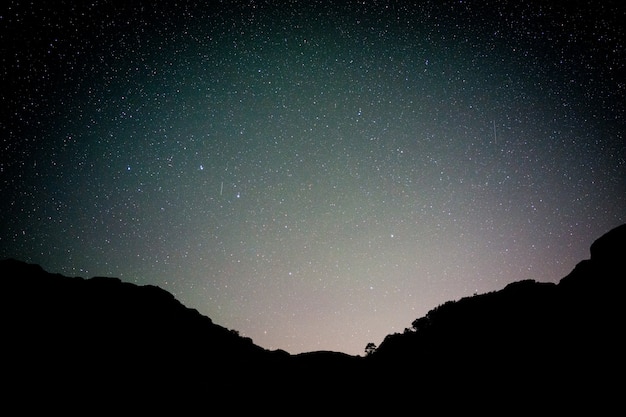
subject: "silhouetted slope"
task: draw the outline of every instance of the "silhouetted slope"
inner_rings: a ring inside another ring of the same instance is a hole
[[[268,379],[263,375],[274,362],[289,355],[279,352],[268,352],[232,331],[217,325],[194,310],[185,307],[168,292],[153,286],[137,286],[112,278],[70,278],[45,272],[38,266],[7,259],[0,263],[2,294],[2,327],[6,378],[10,379],[13,391],[27,396],[31,394],[46,395],[60,402],[65,397],[95,396],[99,398],[170,398],[183,395],[189,399],[201,394],[203,399],[218,398],[234,390],[250,388]]]
[[[0,261],[1,318],[5,396],[24,405],[41,404],[63,410],[80,399],[114,408],[132,403],[142,411],[161,409],[164,404],[184,405],[239,412],[260,410],[289,412],[336,411],[372,413],[374,406],[383,406],[387,413],[394,404],[403,411],[408,404],[445,406],[444,410],[471,408],[472,404],[516,404],[500,411],[543,409],[563,412],[591,402],[594,406],[617,404],[621,397],[624,314],[623,281],[626,277],[626,224],[609,232],[591,245],[591,258],[583,261],[558,284],[523,281],[510,284],[501,290],[445,303],[417,320],[404,333],[389,335],[374,353],[364,358],[333,352],[314,352],[293,356],[281,351],[270,352],[179,303],[171,294],[155,286],[137,286],[112,278],[71,278],[45,272],[42,268],[13,260]]]
[[[623,350],[624,306],[623,281],[626,277],[626,224],[604,235],[591,245],[591,258],[578,264],[574,270],[557,284],[535,282],[531,280],[512,283],[499,291],[448,302],[432,310],[425,316],[414,321],[413,326],[402,334],[390,334],[367,360],[381,380],[397,381],[397,371],[420,376],[419,381],[413,383],[413,389],[426,393],[438,386],[477,400],[484,395],[521,400],[520,394],[529,390],[533,392],[532,398],[524,397],[524,402],[540,397],[551,404],[560,403],[564,408],[567,402],[603,398],[604,402],[618,400],[614,378],[623,372]],[[389,389],[402,392],[408,389],[407,384],[392,385]]]
[[[232,331],[217,325],[194,310],[185,307],[168,292],[153,286],[138,286],[113,278],[72,278],[46,272],[41,267],[13,260],[0,261],[0,274],[3,300],[0,314],[4,349],[3,379],[10,382],[9,397],[20,398],[19,404],[28,404],[31,397],[40,398],[38,402],[64,409],[79,400],[127,407],[131,404],[146,412],[174,403],[178,406],[220,408],[225,404],[239,411],[265,409],[277,410],[286,405],[285,401],[302,401],[316,394],[337,402],[360,372],[361,358],[334,352],[315,352],[292,356],[283,351],[267,351]]]

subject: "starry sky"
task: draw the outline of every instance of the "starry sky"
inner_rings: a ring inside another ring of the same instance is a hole
[[[443,302],[495,290],[521,279],[557,282],[585,257],[593,240],[626,220],[625,63],[625,10],[622,2],[458,1],[177,1],[44,1],[7,1],[0,8],[1,65],[0,166],[0,258],[17,258],[69,276],[115,276],[132,283],[157,285],[174,294],[181,302],[268,349],[283,349],[291,353],[326,349],[361,355],[367,342],[378,343]]]

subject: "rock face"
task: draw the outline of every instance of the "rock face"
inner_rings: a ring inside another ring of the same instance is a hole
[[[624,273],[626,264],[626,224],[618,227],[610,231],[595,241],[591,246],[590,250],[592,262],[596,263],[598,267],[607,270],[611,270],[616,273]]]
[[[114,410],[132,405],[137,412],[162,411],[164,406],[201,408],[242,411],[295,411],[290,404],[299,403],[297,410],[372,412],[371,406],[384,406],[391,413],[391,404],[404,404],[406,400],[426,405],[467,406],[481,400],[481,405],[510,404],[560,411],[585,403],[609,406],[621,400],[621,393],[614,381],[622,375],[624,312],[622,283],[626,275],[626,224],[611,231],[592,243],[590,260],[584,260],[558,284],[523,281],[510,284],[501,290],[445,303],[415,321],[404,333],[389,335],[374,352],[364,358],[332,352],[315,352],[293,356],[281,351],[268,351],[179,303],[171,294],[155,286],[137,286],[112,278],[71,278],[46,272],[38,266],[11,260],[0,261],[0,324],[2,331],[3,358],[2,367],[6,398],[28,407],[45,404],[46,409],[76,409],[84,401]]]
[[[621,291],[626,275],[626,224],[615,228],[593,242],[590,249],[591,258],[580,262],[570,274],[561,280],[559,284],[566,287],[578,287],[583,291],[595,288],[607,290],[611,288]]]

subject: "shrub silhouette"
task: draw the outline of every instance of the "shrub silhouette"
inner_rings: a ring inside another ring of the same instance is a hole
[[[375,352],[377,347],[376,346],[374,343],[371,342],[367,344],[365,348],[365,353],[367,357]]]

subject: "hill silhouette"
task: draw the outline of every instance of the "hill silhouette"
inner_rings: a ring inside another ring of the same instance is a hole
[[[388,335],[371,357],[379,378],[395,381],[398,367],[409,374],[423,375],[421,390],[427,392],[438,386],[460,394],[465,394],[474,401],[485,396],[522,402],[534,399],[536,403],[557,405],[562,410],[572,402],[602,398],[597,407],[619,399],[614,377],[623,373],[623,343],[624,313],[623,282],[626,277],[626,225],[622,225],[596,240],[591,247],[591,258],[580,262],[573,271],[557,284],[536,282],[532,280],[515,282],[498,291],[448,302],[432,310],[425,316],[414,321],[404,333]],[[400,385],[391,389],[402,391],[406,388]]]
[[[169,293],[155,286],[139,286],[123,282],[115,278],[96,277],[91,279],[71,278],[45,272],[39,266],[9,260],[1,262],[3,297],[2,309],[5,356],[14,368],[13,387],[52,396],[54,402],[65,397],[57,392],[60,382],[64,391],[72,396],[113,398],[127,395],[132,398],[202,394],[209,392],[219,395],[243,384],[240,376],[271,362],[273,356],[287,355],[280,352],[270,353],[232,331],[217,325],[196,311],[185,307]]]
[[[591,246],[591,258],[581,262],[557,284],[529,280],[509,284],[502,290],[447,302],[414,321],[403,333],[388,335],[379,347],[363,358],[335,352],[312,352],[298,355],[266,350],[177,301],[171,294],[155,286],[138,286],[113,278],[72,278],[46,272],[41,267],[14,260],[0,261],[2,300],[3,379],[9,383],[4,396],[26,406],[67,409],[86,403],[112,408],[163,409],[164,405],[256,411],[300,410],[368,412],[376,405],[388,411],[395,405],[404,410],[407,402],[469,409],[473,405],[516,404],[502,412],[540,406],[545,410],[562,411],[584,405],[609,406],[620,400],[624,344],[621,333],[624,323],[622,283],[626,276],[626,224],[600,237]]]

